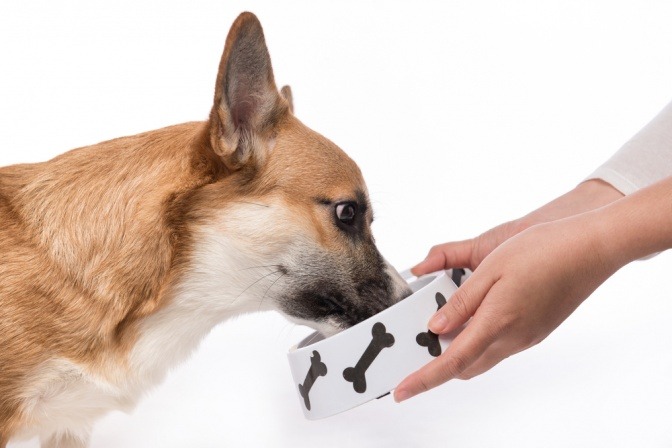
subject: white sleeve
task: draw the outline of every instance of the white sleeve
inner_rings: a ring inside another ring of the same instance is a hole
[[[584,180],[600,179],[610,184],[626,195],[672,175],[672,101],[649,123],[625,144],[608,160]]]

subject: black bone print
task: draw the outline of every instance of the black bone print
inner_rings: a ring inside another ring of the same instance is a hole
[[[388,348],[394,345],[395,341],[394,336],[387,332],[383,323],[377,321],[372,328],[372,339],[368,346],[360,358],[355,367],[348,367],[343,372],[343,376],[346,381],[353,383],[354,390],[359,393],[364,393],[367,387],[365,374],[367,370],[376,358],[384,348]]]
[[[437,357],[441,354],[441,347],[439,342],[438,335],[428,330],[429,331],[420,333],[416,337],[416,341],[420,346],[427,347],[430,355]],[[436,292],[435,299],[438,305],[437,310],[446,304],[446,299],[440,292]]]
[[[313,354],[311,358],[311,365],[303,384],[299,384],[299,391],[304,400],[304,403],[308,411],[311,407],[309,397],[309,393],[313,385],[318,377],[325,376],[327,373],[327,366],[321,360],[321,356],[318,351],[313,351]]]
[[[466,273],[467,272],[463,269],[459,268],[455,268],[452,270],[452,274],[451,278],[452,280],[458,287],[461,286],[462,280],[462,279]]]

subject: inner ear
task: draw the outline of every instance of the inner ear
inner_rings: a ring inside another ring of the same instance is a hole
[[[262,27],[256,16],[250,13],[242,13],[233,24],[229,32],[219,68],[213,107],[210,117],[211,139],[213,149],[230,169],[238,169],[245,164],[262,161],[266,150],[260,142],[269,136],[275,126],[288,109],[288,103],[279,94],[276,87],[269,53],[265,41]]]
[[[274,80],[270,57],[265,42],[262,28],[256,17],[251,18],[243,21],[235,36],[231,53],[226,64],[224,89],[226,93],[226,104],[231,112],[232,119],[235,127],[243,129],[248,128],[252,129],[263,124],[259,122],[269,116],[277,101],[277,90]]]

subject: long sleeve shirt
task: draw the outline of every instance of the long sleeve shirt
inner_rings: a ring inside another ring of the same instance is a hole
[[[672,175],[672,102],[670,102],[658,115],[626,143],[609,159],[585,179],[600,179],[608,183],[626,195]]]

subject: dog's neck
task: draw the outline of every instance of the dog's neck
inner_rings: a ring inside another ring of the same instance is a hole
[[[189,194],[222,175],[221,168],[206,151],[207,131],[205,123],[188,123],[144,134],[114,140],[90,147],[73,150],[45,163],[8,167],[0,170],[0,198],[11,198],[12,217],[19,234],[46,255],[45,272],[25,273],[26,277],[53,274],[60,280],[44,299],[57,307],[61,315],[49,317],[63,320],[63,329],[90,335],[88,343],[109,347],[124,344],[136,321],[160,308],[166,295],[166,288],[179,273],[175,268],[176,263],[189,249],[190,237],[181,215],[187,212]],[[79,329],[72,328],[68,316],[83,314],[92,318],[78,320]],[[58,347],[76,358],[85,350],[74,347]],[[90,345],[85,351],[92,353],[99,351]]]
[[[214,326],[232,316],[249,311],[268,310],[271,302],[262,298],[270,283],[256,282],[271,273],[261,260],[255,260],[254,248],[238,246],[238,241],[212,229],[218,227],[217,204],[208,204],[198,195],[205,190],[216,189],[207,199],[227,200],[226,192],[235,188],[236,176],[230,176],[208,150],[206,123],[188,123],[72,151],[42,164],[0,168],[0,213],[12,220],[20,235],[46,257],[41,272],[30,272],[27,265],[24,284],[38,285],[40,281],[51,288],[41,299],[53,306],[55,313],[35,316],[35,327],[51,328],[45,339],[61,357],[54,369],[59,376],[65,370],[81,375],[90,373],[110,383],[109,398],[123,407],[132,406],[145,390],[161,381],[169,369],[189,356]],[[246,202],[227,206],[226,217],[241,212],[249,226],[268,226],[270,209]],[[28,367],[35,370],[43,359],[38,358]],[[51,369],[48,363],[40,366],[40,372]],[[88,366],[88,372],[81,371],[81,360]]]
[[[236,240],[221,233],[211,231],[208,226],[197,230],[196,240],[188,270],[171,287],[168,304],[138,323],[140,336],[130,355],[130,364],[141,389],[160,383],[168,370],[188,358],[202,340],[215,326],[231,317],[245,313],[270,310],[272,302],[265,294],[276,279],[283,274],[268,266],[250,266],[250,252],[253,248],[239,246]],[[239,204],[226,211],[235,214],[242,209],[255,207],[247,204]]]

